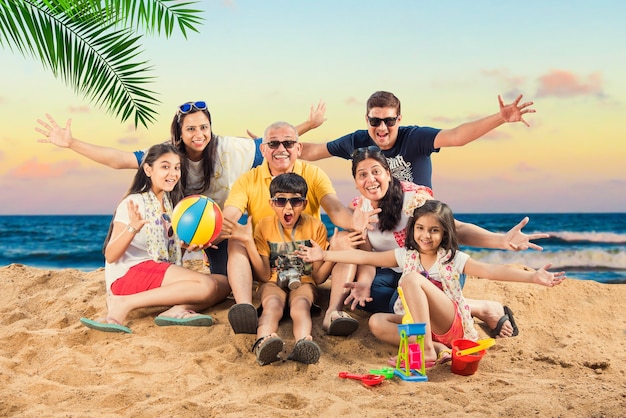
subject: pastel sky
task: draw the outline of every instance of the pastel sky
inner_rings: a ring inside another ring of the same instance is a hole
[[[537,113],[526,116],[531,128],[519,123],[506,125],[461,148],[448,148],[433,156],[435,197],[448,202],[455,212],[626,212],[626,128],[626,56],[623,43],[626,38],[626,8],[621,1],[570,2],[531,0],[519,3],[484,1],[422,1],[318,0],[314,1],[244,0],[222,1],[202,1],[206,20],[197,35],[146,39],[144,57],[153,64],[157,81],[150,87],[159,93],[158,122],[146,129],[123,123],[93,105],[42,68],[39,62],[0,48],[0,188],[2,192],[0,214],[110,214],[130,184],[134,171],[118,171],[93,163],[71,151],[37,143],[36,120],[50,112],[60,124],[71,118],[73,136],[93,143],[133,151],[167,139],[172,116],[180,102],[206,100],[212,113],[214,133],[246,137],[246,128],[260,134],[268,124],[281,119],[297,124],[307,118],[310,106],[322,99],[327,103],[327,122],[302,137],[302,141],[325,142],[365,126],[365,100],[376,90],[393,91],[402,101],[403,123],[446,128],[498,112],[498,93],[509,103],[520,93],[533,102]],[[356,195],[348,161],[333,158],[319,163],[330,176],[343,202]]]

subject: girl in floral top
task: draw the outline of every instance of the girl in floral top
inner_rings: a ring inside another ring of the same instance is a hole
[[[180,191],[179,180],[181,176],[181,153],[172,144],[157,144],[148,150],[143,159],[127,194],[117,207],[104,247],[108,315],[98,320],[81,318],[81,323],[90,328],[107,332],[132,332],[123,324],[131,311],[139,308],[174,305],[155,318],[155,324],[162,325],[208,326],[212,324],[212,317],[199,314],[194,310],[202,310],[225,299],[230,291],[226,276],[218,274],[205,274],[182,267],[180,243],[171,225],[172,201]],[[198,250],[197,246],[189,246],[188,250]]]
[[[426,323],[425,348],[425,362],[433,365],[437,357],[435,341],[451,348],[452,341],[461,338],[474,340],[478,338],[469,307],[463,296],[459,279],[460,273],[501,281],[532,283],[550,287],[560,284],[565,277],[565,272],[552,273],[547,271],[551,264],[535,271],[528,271],[505,265],[488,264],[471,259],[469,255],[459,250],[453,214],[447,205],[439,201],[426,199],[419,202],[407,224],[405,247],[381,252],[373,252],[358,250],[324,251],[316,245],[312,248],[300,247],[299,254],[304,260],[312,262],[321,260],[334,262],[364,264],[383,267],[404,267],[399,284],[402,290],[414,323]],[[404,312],[399,302],[394,305],[394,313],[376,313],[370,317],[369,324],[371,331],[377,338],[397,346],[400,341],[397,325],[401,323]]]

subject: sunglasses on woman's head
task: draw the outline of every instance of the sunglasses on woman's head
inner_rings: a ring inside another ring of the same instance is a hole
[[[379,118],[375,117],[371,117],[367,116],[369,124],[373,127],[379,127],[383,121],[387,127],[392,127],[396,124],[398,117],[399,116],[393,117]]]
[[[283,198],[285,197],[275,197],[271,199],[273,203],[276,207],[285,207],[287,203],[288,201],[292,207],[299,207],[303,205],[306,200],[305,198],[301,197]]]
[[[207,108],[206,102],[202,101],[199,101],[195,102],[188,102],[183,104],[178,107],[178,111],[182,114],[186,114],[190,112],[195,108],[197,110],[206,110]]]
[[[353,151],[352,155],[352,159],[354,159],[358,156],[363,153],[368,153],[379,152],[381,151],[379,147],[373,145],[371,146],[358,148]]]

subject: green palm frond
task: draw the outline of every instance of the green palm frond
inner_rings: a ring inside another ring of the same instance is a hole
[[[56,77],[62,79],[75,90],[123,121],[127,120],[133,113],[136,127],[139,123],[145,126],[155,120],[156,113],[153,106],[160,102],[155,98],[156,94],[145,86],[156,78],[150,75],[152,68],[146,61],[140,59],[142,36],[128,26],[129,22],[149,32],[165,32],[168,37],[174,29],[174,22],[178,22],[181,31],[185,36],[187,29],[197,30],[193,25],[201,21],[196,10],[186,8],[191,2],[171,4],[173,0],[152,1],[136,0],[99,2],[94,0],[28,0],[24,1],[0,0],[0,45],[39,59],[45,68],[49,68]]]

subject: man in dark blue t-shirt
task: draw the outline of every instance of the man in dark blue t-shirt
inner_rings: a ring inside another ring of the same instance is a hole
[[[366,116],[367,130],[359,130],[324,144],[304,143],[300,159],[314,161],[334,156],[350,160],[355,149],[377,146],[387,158],[393,176],[399,179],[432,188],[432,165],[430,155],[444,147],[462,146],[477,139],[505,123],[521,122],[529,126],[522,115],[529,113],[534,113],[533,102],[520,103],[522,95],[518,96],[513,103],[505,105],[499,95],[499,112],[477,120],[465,123],[451,129],[440,129],[418,126],[399,126],[402,119],[400,101],[393,93],[382,91],[378,91],[371,95],[366,104]],[[506,234],[495,234],[471,224],[465,224],[457,231],[464,245],[481,245],[498,235],[502,238],[496,245],[488,245],[493,248],[520,250],[529,248],[542,249],[537,245],[530,243],[530,239],[543,238],[544,234],[525,235],[520,230],[528,222],[526,218]],[[517,335],[517,329],[510,311],[497,302],[476,300],[471,302],[472,314],[485,322],[490,327],[492,335],[504,337]],[[394,292],[393,285],[387,291],[384,286],[377,286],[375,278],[371,296],[386,299]],[[329,310],[340,309],[338,297],[332,291]]]

